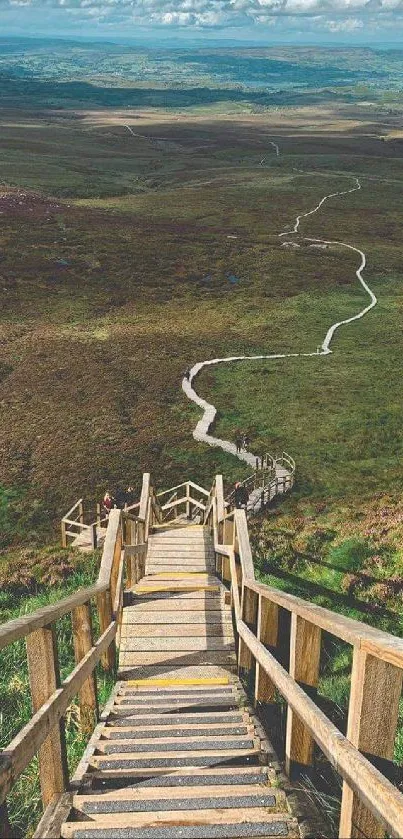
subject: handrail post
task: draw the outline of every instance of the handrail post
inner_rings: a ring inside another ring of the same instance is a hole
[[[67,548],[67,541],[66,524],[64,520],[62,520],[61,525],[61,530],[62,546],[63,548]]]
[[[33,713],[37,712],[60,686],[60,676],[55,629],[53,623],[29,634],[26,640],[27,656]],[[39,773],[43,806],[47,807],[54,796],[59,795],[66,791],[68,787],[68,778],[67,755],[64,726],[64,720],[60,720],[53,728],[39,750]]]
[[[82,499],[79,503],[79,520],[81,524],[84,524],[84,511]]]
[[[97,523],[95,522],[90,526],[91,528],[91,544],[92,550],[95,550],[97,547],[98,536],[97,531]]]
[[[72,614],[72,625],[74,649],[76,665],[80,662],[91,649],[93,645],[92,625],[91,616],[91,607],[89,602],[73,609]],[[89,735],[93,732],[95,726],[98,720],[99,712],[97,694],[97,687],[95,670],[83,685],[80,690],[79,694],[80,714],[80,726],[82,734]]]
[[[112,613],[111,592],[109,588],[104,592],[103,592],[97,596],[97,605],[101,635],[104,633],[112,621]],[[101,663],[105,672],[113,672],[115,667],[116,646],[114,640],[111,645],[106,649],[101,658]]]
[[[279,607],[261,594],[259,594],[257,628],[257,637],[259,641],[269,648],[270,653],[277,647],[278,640],[279,618]],[[270,678],[257,661],[256,666],[255,693],[255,705],[274,702],[276,689],[274,684]]]
[[[311,697],[316,691],[319,675],[321,640],[321,629],[316,625],[293,613],[291,617],[290,652],[290,674],[304,689]],[[311,766],[313,759],[313,739],[311,734],[294,712],[288,706],[286,734],[286,772],[290,777]]]
[[[378,757],[384,760],[392,761],[402,685],[402,670],[355,647],[353,657],[347,736],[348,740],[369,758]],[[353,792],[344,781],[339,832],[340,838],[369,836],[382,839],[386,833],[382,826]]]
[[[190,501],[190,486],[188,481],[186,484],[186,516],[188,520],[190,517],[191,510]]]
[[[250,629],[255,632],[257,619],[258,605],[258,597],[257,593],[248,588],[246,583],[243,582],[242,590],[241,611],[241,618],[248,627]],[[238,665],[238,669],[247,673],[253,669],[253,654],[241,638],[239,644]]]

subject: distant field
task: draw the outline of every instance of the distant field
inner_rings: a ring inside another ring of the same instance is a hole
[[[399,487],[402,438],[398,416],[399,382],[395,364],[401,353],[399,319],[401,270],[400,233],[403,146],[399,140],[382,141],[383,126],[359,117],[355,109],[310,110],[260,116],[217,115],[168,118],[167,114],[61,113],[7,112],[2,118],[0,178],[2,313],[0,483],[18,494],[16,513],[23,530],[59,513],[84,491],[93,498],[122,479],[139,481],[142,469],[151,469],[166,486],[188,474],[209,484],[215,471],[222,470],[229,482],[241,473],[233,459],[194,443],[191,432],[199,413],[182,396],[179,380],[189,363],[218,355],[316,349],[331,321],[359,310],[364,301],[354,276],[356,256],[343,250],[285,249],[278,237],[299,212],[313,208],[324,194],[348,187],[354,172],[363,175],[363,191],[330,201],[322,213],[303,223],[305,234],[346,239],[369,251],[368,280],[380,297],[380,306],[364,321],[340,332],[331,358],[300,365],[263,362],[219,369],[201,377],[198,390],[220,407],[219,432],[233,438],[237,426],[248,426],[254,439],[271,449],[284,448],[297,457],[300,492],[306,487],[320,495],[373,491],[378,483],[393,492]],[[280,158],[269,143],[274,139],[281,145]]]

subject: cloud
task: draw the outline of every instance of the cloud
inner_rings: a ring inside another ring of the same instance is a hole
[[[89,25],[110,27],[114,25],[127,26],[132,30],[136,27],[159,27],[163,29],[248,29],[272,26],[278,20],[283,26],[287,21],[290,28],[319,27],[332,34],[345,33],[350,34],[357,33],[365,27],[391,27],[391,20],[399,26],[403,20],[403,0],[0,0],[0,23],[2,12],[13,10],[21,18],[36,13],[44,16],[51,14],[61,21],[65,19],[87,21]]]

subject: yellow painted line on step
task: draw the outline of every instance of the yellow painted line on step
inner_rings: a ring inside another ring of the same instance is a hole
[[[152,586],[154,585],[146,586],[136,586],[134,590],[137,593],[177,592],[198,591],[219,591],[220,587],[217,585],[206,585],[198,584],[194,585],[190,584],[189,586]]]
[[[157,687],[172,686],[204,686],[225,685],[229,684],[229,677],[213,677],[211,678],[205,678],[163,679],[155,679],[129,680],[125,681],[123,686],[138,687],[144,687],[153,686]]]

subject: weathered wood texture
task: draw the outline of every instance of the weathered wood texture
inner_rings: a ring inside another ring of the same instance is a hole
[[[76,664],[79,664],[85,656],[92,648],[93,644],[91,614],[91,605],[87,603],[74,609],[72,613],[72,621],[73,639]],[[97,722],[99,712],[98,705],[96,676],[94,671],[81,688],[79,693],[80,713],[80,724],[82,733],[86,735],[91,734]]]
[[[60,675],[54,626],[48,626],[30,634],[27,639],[27,655],[33,714],[40,710],[60,686]],[[68,781],[67,758],[63,718],[54,725],[40,747],[39,756],[39,772],[43,805],[47,806],[55,795],[61,795],[67,788]]]
[[[318,683],[321,642],[321,630],[313,624],[292,613],[291,622],[290,653],[290,674],[295,681],[305,689],[316,688]],[[291,775],[294,770],[308,767],[312,764],[313,754],[313,739],[310,732],[290,707],[287,716],[286,747],[286,768],[287,774]]]
[[[389,762],[393,759],[394,745],[399,709],[399,702],[402,690],[402,671],[394,666],[380,660],[356,648],[354,652],[347,736],[349,741],[371,760],[377,757]],[[346,782],[343,789],[342,807],[340,823],[340,835],[341,839],[345,836],[358,837],[364,836],[382,839],[384,835],[384,827],[365,806]]]

